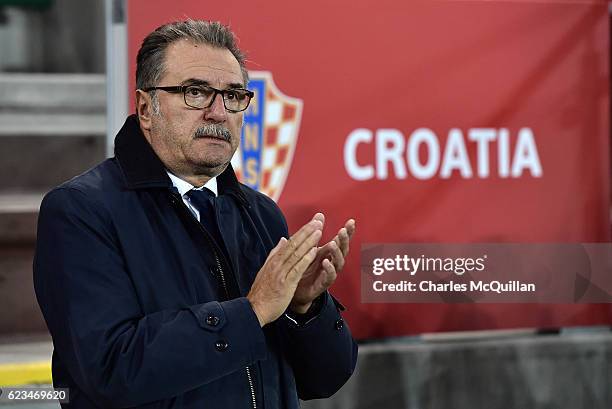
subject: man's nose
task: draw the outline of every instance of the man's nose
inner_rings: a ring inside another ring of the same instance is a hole
[[[227,118],[227,112],[224,105],[223,98],[221,94],[216,94],[213,98],[212,105],[204,109],[204,118],[216,122],[224,122]]]

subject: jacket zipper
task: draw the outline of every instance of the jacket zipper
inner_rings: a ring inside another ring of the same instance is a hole
[[[220,276],[223,289],[224,289],[227,299],[231,298],[230,297],[225,278],[225,275],[217,253],[217,251],[213,251],[214,254],[218,272]],[[245,369],[251,395],[251,401],[253,409],[257,409],[256,401],[256,397],[254,385],[251,374],[249,366],[246,366]]]
[[[219,258],[219,249],[210,235],[198,220],[196,219],[198,225],[200,229],[204,234],[212,248],[215,259],[217,270],[221,279],[221,283],[225,293],[228,300],[230,299],[230,295],[228,290],[224,272],[222,265]],[[245,370],[250,391],[251,395],[251,401],[253,409],[257,409],[256,400],[256,396],[255,389],[249,365],[248,367],[246,365]],[[182,206],[193,218],[193,214],[187,208],[184,204],[181,197],[180,202],[183,206]]]
[[[251,375],[250,368],[249,366],[246,366],[246,372],[251,394],[252,405],[253,409],[257,409],[256,402],[256,398],[254,386]]]

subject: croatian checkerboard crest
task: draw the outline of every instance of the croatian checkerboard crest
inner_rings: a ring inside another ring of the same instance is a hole
[[[245,113],[240,145],[232,159],[232,165],[240,181],[277,201],[280,196],[290,169],[296,145],[300,123],[303,104],[302,100],[284,95],[276,86],[270,72],[250,71],[249,89],[256,93]]]

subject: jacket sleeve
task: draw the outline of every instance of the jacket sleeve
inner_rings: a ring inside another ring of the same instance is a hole
[[[299,398],[305,400],[329,397],[339,390],[350,377],[354,371],[357,359],[358,347],[351,334],[349,327],[340,315],[340,310],[344,308],[332,295],[325,291],[321,309],[318,315],[301,326],[285,314],[278,320],[285,351],[287,351],[289,361],[293,369]]]
[[[110,216],[104,206],[78,190],[60,187],[47,195],[43,201],[39,215],[36,251],[34,262],[34,281],[37,298],[54,342],[55,352],[79,387],[102,407],[128,407],[174,396],[215,380],[266,357],[265,338],[250,304],[245,297],[223,302],[213,302],[144,314],[122,257],[121,249]]]
[[[292,368],[295,379],[299,398],[304,400],[330,397],[349,379],[353,372],[356,364],[358,349],[357,344],[352,337],[349,327],[339,314],[344,308],[330,293],[325,291],[320,311],[314,318],[310,318],[302,325],[284,313],[275,323],[278,327],[283,350]],[[287,222],[282,212],[275,202],[259,193],[258,197],[266,204],[257,208],[269,211],[265,219],[272,221],[264,224],[267,230],[271,225],[275,227],[270,243],[271,249],[281,236],[289,238]]]

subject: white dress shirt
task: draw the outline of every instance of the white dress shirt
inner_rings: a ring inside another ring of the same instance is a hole
[[[216,176],[209,179],[209,181],[202,186],[197,188],[192,185],[188,182],[167,171],[167,173],[171,180],[175,188],[177,189],[181,196],[183,201],[191,212],[192,212],[198,221],[200,220],[200,216],[199,212],[195,206],[191,202],[190,197],[186,194],[193,189],[198,190],[202,190],[203,188],[207,188],[213,192],[216,198],[218,196],[218,192]]]
[[[210,189],[217,198],[218,194],[217,182],[216,177],[211,178],[204,186],[197,188],[176,176],[168,171],[167,172],[172,182],[179,192],[183,201],[197,219],[199,222],[200,218],[199,211],[191,203],[190,197],[186,194],[192,189],[201,190],[204,188]],[[296,313],[292,313],[289,311],[284,315],[296,325],[301,326],[305,325],[315,319],[319,315],[317,314],[304,323],[300,323],[295,317]]]

